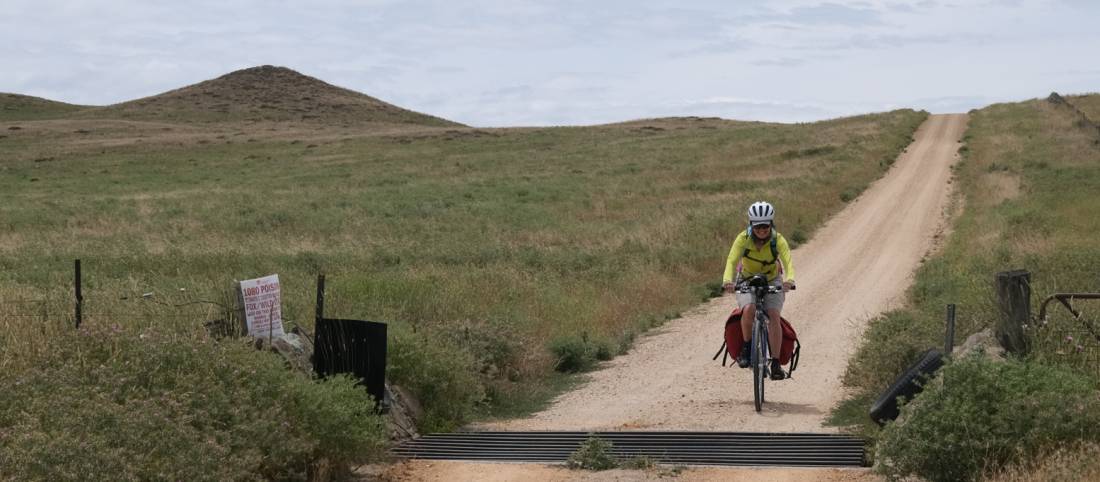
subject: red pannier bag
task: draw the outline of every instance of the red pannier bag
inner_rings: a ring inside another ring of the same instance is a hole
[[[743,342],[742,330],[740,325],[742,310],[739,306],[727,318],[724,329],[724,344],[712,359],[717,359],[719,355],[723,355],[723,366],[725,366],[727,357],[736,359],[740,352]],[[794,328],[787,319],[781,317],[781,327],[783,334],[779,356],[779,360],[782,365],[789,365],[788,373],[793,372],[797,366],[801,347]]]

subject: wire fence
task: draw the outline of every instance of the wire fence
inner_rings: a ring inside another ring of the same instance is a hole
[[[242,336],[248,332],[245,320],[245,303],[237,283],[229,284],[220,289],[209,286],[188,286],[146,291],[104,282],[82,272],[80,260],[75,260],[71,287],[42,291],[50,294],[37,296],[33,294],[22,298],[0,298],[0,324],[10,336],[12,332],[26,331],[31,328],[72,329],[88,324],[112,327],[142,328],[152,327],[193,331],[201,326],[216,335]],[[285,326],[304,333],[307,327],[279,308],[281,319]],[[321,304],[323,300],[323,274],[318,277],[317,318],[322,316]],[[19,289],[17,296],[27,294],[27,289]]]
[[[112,327],[125,326],[133,328],[152,327],[193,331],[201,327],[215,335],[240,336],[246,334],[243,303],[236,290],[227,289],[213,296],[200,290],[185,287],[159,292],[110,291],[100,288],[85,292],[83,284],[80,263],[76,260],[73,288],[65,297],[0,299],[0,323],[7,331],[31,325],[77,328],[86,323]],[[1044,359],[1075,367],[1100,379],[1100,293],[1052,294],[1042,303],[1038,315],[1023,314],[1029,322],[1025,330],[1030,345]],[[316,314],[318,320],[323,316],[324,294],[324,275],[318,277]],[[287,325],[305,330],[301,324],[284,316],[282,320]]]
[[[1045,358],[1078,368],[1100,379],[1100,293],[1053,294],[1044,302],[1039,314],[1033,321],[1034,326],[1029,330],[1032,341]],[[1050,303],[1056,300],[1060,303]]]
[[[136,329],[151,328],[176,332],[201,332],[202,327],[226,335],[243,335],[242,308],[235,304],[229,305],[219,302],[196,301],[174,302],[147,299],[121,300],[114,296],[104,296],[102,300],[97,297],[87,297],[79,304],[75,300],[47,299],[0,299],[0,325],[5,330],[4,337],[51,333],[66,329],[73,330],[85,326],[124,327]]]

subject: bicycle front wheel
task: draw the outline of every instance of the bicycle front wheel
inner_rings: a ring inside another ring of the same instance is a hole
[[[752,361],[754,388],[754,402],[756,411],[760,412],[765,399],[764,394],[764,386],[767,375],[767,365],[768,361],[767,352],[768,343],[767,326],[767,319],[758,314],[754,324],[753,334],[752,355]]]

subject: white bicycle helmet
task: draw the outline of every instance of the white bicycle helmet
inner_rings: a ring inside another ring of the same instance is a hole
[[[748,210],[748,214],[750,225],[767,224],[772,224],[774,219],[775,211],[772,205],[767,202],[760,201],[752,204]]]

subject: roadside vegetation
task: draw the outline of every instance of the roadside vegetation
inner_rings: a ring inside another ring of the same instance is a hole
[[[282,359],[246,348],[244,342],[211,339],[202,322],[224,317],[233,280],[280,274],[286,327],[312,332],[316,274],[327,276],[327,315],[389,322],[388,378],[415,393],[425,409],[421,430],[449,430],[473,419],[534,411],[578,372],[629,349],[635,337],[715,293],[723,259],[751,201],[766,198],[788,214],[779,229],[797,244],[810,238],[817,226],[884,172],[927,114],[906,110],[806,124],[788,125],[695,118],[658,119],[588,127],[472,129],[418,114],[389,112],[380,118],[336,116],[330,124],[294,88],[325,88],[308,82],[279,87],[298,99],[289,111],[312,116],[294,121],[272,103],[265,118],[244,107],[210,118],[200,107],[240,94],[233,82],[176,91],[166,98],[119,108],[0,120],[0,372],[4,382],[24,387],[0,394],[0,475],[19,478],[80,473],[96,455],[109,450],[120,464],[141,464],[142,438],[174,437],[181,453],[156,474],[119,468],[133,478],[191,478],[176,462],[212,456],[240,461],[219,475],[296,478],[338,464],[382,456],[383,431],[370,423],[351,424],[367,395],[340,380],[320,384],[289,371],[280,379]],[[83,260],[84,326],[73,331],[73,259]],[[121,433],[98,434],[99,413],[108,418],[136,412]],[[277,440],[288,440],[278,460],[249,458],[274,448]],[[57,421],[47,415],[62,407],[79,407]],[[58,447],[47,468],[32,461]],[[264,405],[271,414],[245,413],[253,405]],[[202,393],[218,393],[219,401],[196,399]]]
[[[918,475],[929,480],[973,480],[988,476],[998,480],[1029,480],[1020,475],[1031,467],[1052,474],[1096,473],[1086,454],[1100,438],[1100,394],[1100,342],[1057,303],[1050,306],[1048,323],[1031,323],[1027,328],[1033,346],[1028,356],[994,364],[979,355],[950,362],[902,412],[898,420],[878,429],[866,415],[873,400],[926,349],[943,346],[945,305],[958,305],[956,346],[972,334],[994,326],[998,315],[994,279],[997,272],[1026,268],[1030,273],[1032,313],[1037,316],[1041,300],[1056,292],[1100,292],[1100,247],[1095,238],[1100,229],[1100,131],[1088,116],[1099,115],[1100,96],[1052,97],[1044,99],[997,105],[971,112],[969,130],[960,149],[963,158],[956,167],[953,229],[942,249],[923,263],[909,292],[910,305],[873,321],[849,367],[844,381],[856,394],[835,412],[834,420],[876,440],[876,467],[888,477]],[[1100,300],[1077,300],[1073,305],[1095,324],[1100,317]],[[1011,463],[1015,472],[992,472]]]

